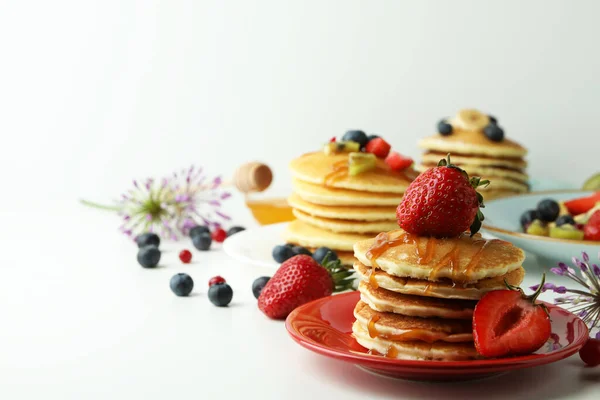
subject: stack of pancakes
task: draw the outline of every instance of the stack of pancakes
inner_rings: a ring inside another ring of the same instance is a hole
[[[489,117],[474,110],[462,110],[456,117],[447,121],[452,127],[452,133],[447,135],[438,134],[422,139],[418,145],[425,150],[421,164],[416,167],[421,172],[437,165],[440,159],[445,158],[450,152],[452,163],[462,168],[471,176],[480,176],[492,181],[488,187],[479,188],[485,200],[504,197],[529,191],[528,176],[525,171],[527,164],[523,157],[527,154],[527,150],[519,144],[506,138],[500,141],[494,141],[488,138],[481,129],[468,129],[461,123],[460,116],[466,114],[470,115],[474,114],[483,121],[478,127],[484,127],[486,122],[491,123]]]
[[[376,168],[351,177],[348,172],[348,163],[349,153],[326,154],[322,152],[312,152],[293,160],[290,165],[293,178],[293,192],[288,201],[297,219],[289,224],[284,236],[287,242],[306,247],[312,250],[323,246],[335,250],[344,265],[353,265],[353,243],[373,237],[373,233],[390,230],[397,226],[395,212],[405,190],[418,173],[412,169],[401,171],[392,171],[383,159],[378,159]]]
[[[488,291],[506,289],[505,282],[517,286],[522,282],[525,272],[521,265],[525,257],[522,250],[505,241],[483,239],[479,233],[471,237],[467,233],[457,238],[441,239],[414,236],[402,230],[380,233],[376,238],[357,242],[354,247],[356,261],[353,266],[361,280],[359,287],[361,298],[354,311],[356,319],[352,327],[354,336],[358,342],[372,353],[400,359],[453,361],[480,358],[474,346],[472,331],[472,316],[477,300]]]

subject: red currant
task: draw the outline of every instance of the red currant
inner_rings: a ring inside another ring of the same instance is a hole
[[[179,253],[179,257],[182,262],[186,264],[190,262],[192,258],[192,254],[189,250],[185,249]]]
[[[221,284],[226,283],[226,281],[223,277],[219,276],[215,276],[210,279],[208,285],[209,283],[209,287],[210,287],[216,284]]]
[[[596,366],[600,365],[600,340],[596,339],[590,338],[584,346],[580,349],[579,353],[580,357],[587,365],[592,366]]]
[[[213,240],[219,243],[221,243],[225,240],[227,236],[227,232],[221,228],[218,228],[212,232],[212,236],[211,234]]]

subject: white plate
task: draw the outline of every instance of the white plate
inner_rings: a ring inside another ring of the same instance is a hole
[[[226,254],[238,261],[256,266],[276,269],[281,265],[272,259],[272,251],[275,246],[285,243],[282,237],[283,233],[288,222],[285,223],[273,224],[245,230],[227,238],[223,244],[223,248]]]

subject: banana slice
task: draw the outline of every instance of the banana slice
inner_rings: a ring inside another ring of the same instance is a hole
[[[474,109],[465,109],[458,112],[457,116],[454,121],[456,125],[460,128],[464,130],[473,131],[482,131],[490,122],[489,116],[478,111]]]

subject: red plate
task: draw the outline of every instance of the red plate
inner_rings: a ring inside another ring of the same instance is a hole
[[[350,362],[371,372],[392,377],[412,380],[433,381],[478,379],[517,369],[537,366],[557,361],[568,357],[577,352],[584,344],[588,338],[589,332],[584,322],[576,316],[557,306],[546,303],[552,322],[552,335],[547,344],[533,354],[516,357],[467,361],[423,361],[390,359],[382,356],[367,354],[367,350],[355,341],[351,333],[351,326],[354,321],[353,310],[360,297],[359,292],[352,292],[319,299],[302,306],[291,312],[286,321],[286,327],[293,339],[301,345],[319,354]]]

